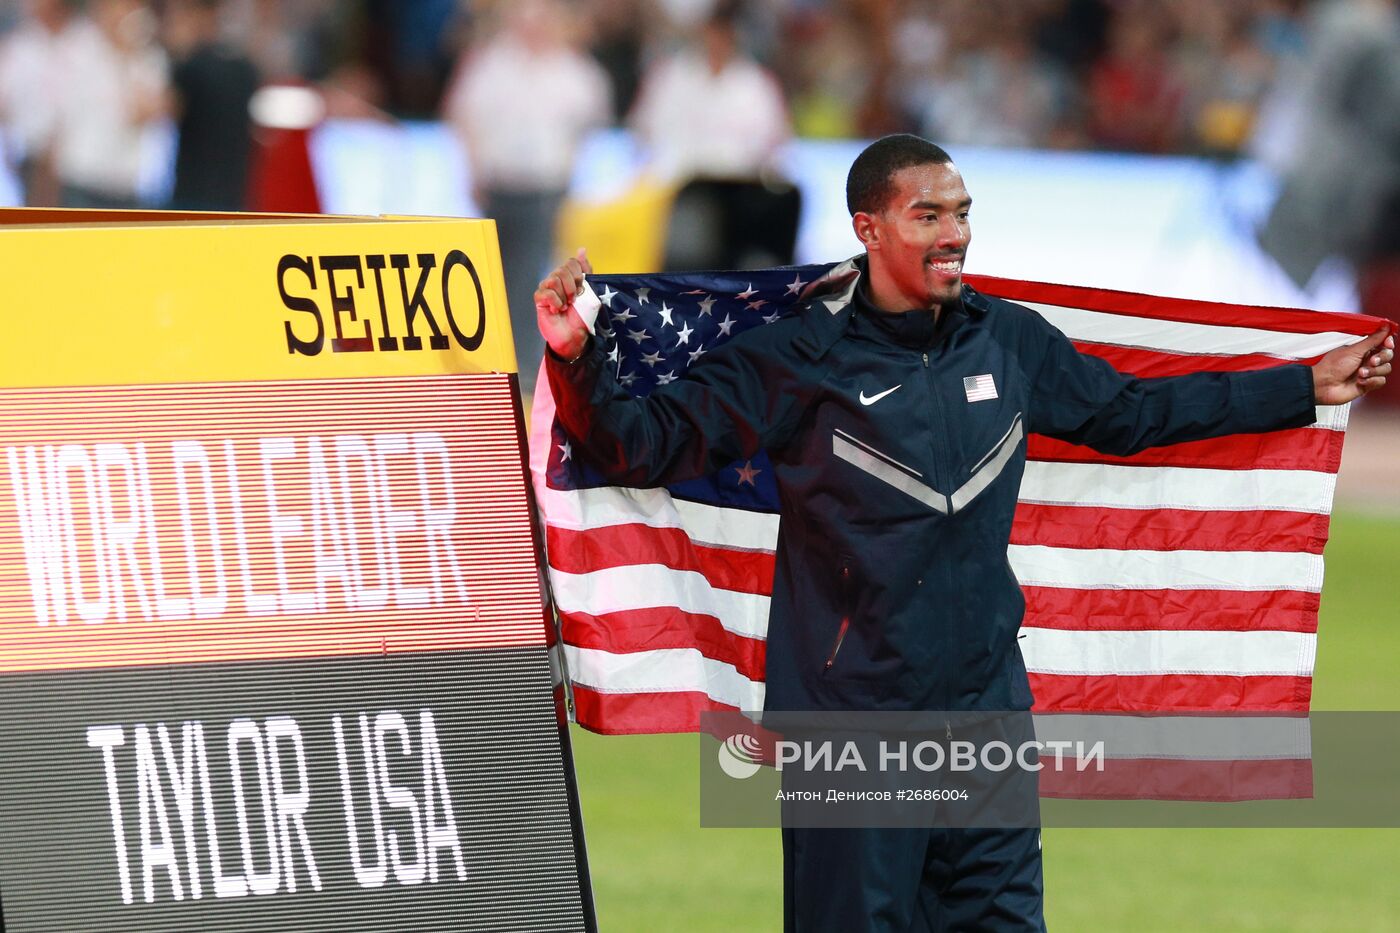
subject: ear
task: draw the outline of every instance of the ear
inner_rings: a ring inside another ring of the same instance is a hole
[[[879,250],[880,237],[879,228],[876,216],[866,212],[856,212],[852,218],[852,226],[855,234],[867,251]]]

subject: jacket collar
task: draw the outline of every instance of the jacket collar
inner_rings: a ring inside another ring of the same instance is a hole
[[[805,325],[793,344],[812,361],[820,360],[831,347],[850,327],[856,308],[856,291],[865,272],[866,254],[861,254],[834,266],[825,274],[808,285],[801,296],[809,308],[802,314]],[[962,287],[961,305],[969,316],[980,319],[990,310],[986,298],[964,283]]]

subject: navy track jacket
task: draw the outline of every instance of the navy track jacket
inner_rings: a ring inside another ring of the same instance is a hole
[[[1008,562],[1008,545],[1029,432],[1044,434],[1120,456],[1169,443],[1303,426],[1316,420],[1311,372],[1297,363],[1259,371],[1142,379],[1122,375],[1104,361],[1078,352],[1067,337],[1030,309],[963,288],[962,300],[944,308],[936,326],[931,313],[880,313],[864,300],[857,259],[829,294],[789,317],[741,334],[695,363],[683,379],[636,399],[616,384],[597,341],[573,364],[550,354],[547,369],[558,415],[576,450],[612,482],[643,488],[694,478],[766,448],[773,462],[782,506],[767,642],[766,710],[1022,710],[1032,699],[1017,637],[1024,611],[1024,598]]]

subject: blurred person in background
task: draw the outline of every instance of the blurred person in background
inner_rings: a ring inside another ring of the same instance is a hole
[[[428,117],[434,112],[452,68],[453,56],[449,41],[459,16],[471,5],[455,0],[362,0],[365,19],[363,41],[367,64],[380,75],[385,86],[390,111],[405,117]]]
[[[1254,0],[1255,10],[1251,26],[1258,43],[1272,59],[1286,66],[1305,53],[1307,42],[1303,27],[1304,13],[1314,0]]]
[[[326,78],[336,62],[347,57],[348,33],[364,25],[343,0],[226,0],[222,13],[224,37],[240,45],[253,60],[260,75],[270,83],[296,83],[303,80],[315,81]]]
[[[792,263],[801,203],[800,193],[781,176],[777,157],[792,134],[785,99],[776,77],[740,47],[746,5],[736,0],[720,0],[680,50],[654,63],[646,75],[631,121],[657,178],[678,187],[668,225],[663,264],[665,269],[754,268]]]
[[[846,0],[852,11],[852,25],[870,65],[869,79],[859,112],[859,134],[869,139],[905,129],[904,121],[897,105],[895,42],[897,31],[899,5],[885,0]]]
[[[918,54],[924,34],[916,30],[890,29],[885,21],[864,16],[866,3],[843,0],[834,3],[805,5],[793,11],[783,32],[784,46],[775,62],[790,104],[794,129],[803,138],[849,138],[878,134],[899,120],[892,115],[896,95],[890,88],[902,80],[897,65],[910,54]],[[899,27],[911,23],[906,18]]]
[[[1178,0],[1174,6],[1179,34],[1174,60],[1185,90],[1185,125],[1190,149],[1207,155],[1236,157],[1248,141],[1255,116],[1272,78],[1274,61],[1263,42],[1263,35],[1256,29],[1254,4],[1221,4],[1206,0]]]
[[[607,123],[611,114],[611,93],[606,72],[582,51],[577,21],[571,10],[558,0],[520,0],[498,6],[499,25],[480,46],[465,55],[445,101],[445,117],[461,140],[469,158],[475,199],[486,215],[496,221],[518,358],[522,392],[532,393],[544,346],[535,323],[533,290],[550,263],[556,219],[571,178],[577,148],[586,132]]]
[[[58,193],[52,165],[52,145],[59,107],[59,93],[65,81],[63,49],[86,24],[78,17],[76,0],[31,0],[26,5],[24,18],[0,46],[0,117],[5,133],[6,156],[17,173],[29,206],[56,205]]]
[[[222,0],[171,0],[166,9],[166,35],[168,48],[176,58],[172,76],[178,135],[172,208],[179,210],[237,211],[246,207],[252,133],[249,104],[260,80],[251,59],[240,49],[221,37]]]
[[[1282,190],[1260,235],[1261,243],[1299,285],[1306,285],[1326,258],[1339,257],[1356,269],[1362,312],[1388,317],[1400,303],[1400,0],[1331,0],[1316,7],[1308,28],[1310,51],[1297,70],[1284,74],[1274,92],[1285,98],[1278,107],[1291,113],[1273,115],[1272,138],[1258,140],[1258,152],[1284,176]]]
[[[614,123],[632,110],[640,87],[643,60],[647,50],[649,37],[654,26],[651,0],[595,0],[590,5],[591,20],[590,33],[592,38],[590,52],[608,74],[613,89]]]
[[[741,49],[740,32],[744,6],[736,0],[721,0],[682,49],[655,62],[647,71],[630,122],[649,153],[653,170],[660,176],[680,183],[695,177],[754,180],[773,167],[779,149],[792,135],[784,95],[774,75]]]
[[[1091,66],[1102,54],[1106,46],[1108,26],[1111,18],[1110,0],[1028,0],[1036,12],[1035,39],[1037,49],[1073,76],[1077,83],[1082,83]]]
[[[872,93],[875,83],[870,60],[866,54],[856,11],[847,2],[801,9],[793,14],[783,35],[785,46],[776,63],[790,106],[795,134],[805,138],[852,138],[860,134],[862,106]]]
[[[54,166],[60,188],[60,203],[66,207],[101,209],[138,208],[138,184],[146,128],[169,113],[167,58],[156,42],[157,20],[148,5],[137,0],[92,0],[87,7],[90,20],[75,24],[63,48],[64,79],[60,88],[54,142]]]
[[[1169,56],[1171,35],[1161,7],[1138,0],[1126,0],[1115,8],[1109,28],[1108,49],[1089,72],[1086,103],[1089,135],[1094,143],[1105,148],[1147,153],[1172,152],[1179,143],[1184,91]]]
[[[893,47],[896,70],[897,101],[911,128],[918,126],[932,96],[950,69],[950,61],[956,53],[953,42],[961,37],[956,36],[952,21],[962,19],[961,13],[969,5],[967,0],[941,3],[936,0],[911,0],[903,6],[901,17],[897,23]]]
[[[961,45],[946,56],[943,71],[926,77],[919,123],[924,136],[944,138],[949,143],[1033,148],[1053,138],[1068,109],[1069,82],[1052,60],[1038,52],[1034,44],[1034,21],[1029,7],[1003,3],[978,7],[973,41]]]

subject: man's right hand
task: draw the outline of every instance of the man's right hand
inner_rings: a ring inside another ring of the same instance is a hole
[[[584,276],[593,272],[584,248],[580,248],[576,256],[565,261],[541,281],[534,295],[539,329],[546,342],[556,355],[568,361],[574,361],[583,353],[590,335],[587,326],[574,308],[574,301],[582,286]]]

